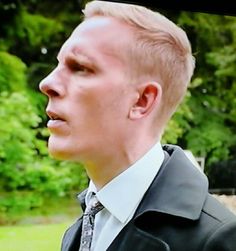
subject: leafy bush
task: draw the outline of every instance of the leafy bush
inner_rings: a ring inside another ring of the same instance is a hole
[[[19,214],[19,213],[31,210],[34,208],[37,208],[43,205],[43,200],[42,196],[38,196],[32,192],[23,192],[25,193],[14,191],[16,192],[8,193],[4,193],[0,195],[0,212],[1,214],[6,213],[10,214],[14,213]]]
[[[0,126],[0,194],[1,198],[0,203],[0,212],[5,213],[9,213],[25,211],[44,206],[46,202],[46,198],[68,196],[71,192],[83,189],[87,183],[87,177],[83,169],[81,164],[64,162],[60,162],[50,159],[47,152],[47,138],[48,134],[47,130],[39,126],[43,123],[43,119],[39,114],[37,103],[31,99],[38,96],[36,94],[32,95],[30,91],[27,89],[26,82],[25,64],[18,58],[5,52],[0,52],[0,62],[4,66],[0,68]]]

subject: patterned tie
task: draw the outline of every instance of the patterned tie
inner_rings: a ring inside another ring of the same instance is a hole
[[[96,195],[92,195],[91,199],[90,199],[88,204],[83,215],[82,232],[81,236],[80,247],[79,251],[90,251],[90,249],[92,241],[94,226],[95,215],[101,210],[105,207],[99,202],[95,196]]]

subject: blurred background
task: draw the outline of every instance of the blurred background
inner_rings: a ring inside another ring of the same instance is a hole
[[[39,91],[38,84],[56,65],[56,56],[63,42],[67,39],[71,32],[82,20],[81,9],[78,1],[15,0],[0,1],[0,226],[0,250],[11,251],[32,250],[36,251],[59,250],[62,234],[80,213],[80,209],[76,201],[76,194],[87,186],[88,179],[83,169],[82,164],[57,161],[48,156],[47,147],[48,132],[46,128],[47,118],[45,114],[45,108],[47,100]],[[210,190],[216,195],[225,194],[219,198],[224,202],[226,197],[231,199],[230,207],[233,211],[236,206],[236,54],[236,17],[203,13],[196,13],[185,11],[175,11],[159,10],[165,15],[184,29],[187,33],[192,45],[194,55],[196,59],[196,70],[185,99],[181,106],[170,122],[164,136],[162,143],[177,144],[193,154],[208,177],[210,184]]]

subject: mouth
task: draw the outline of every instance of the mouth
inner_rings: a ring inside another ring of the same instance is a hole
[[[56,120],[65,121],[65,119],[58,114],[52,111],[48,110],[46,112],[48,116],[50,119],[50,120],[55,121]]]
[[[65,119],[66,118],[64,118],[59,114],[50,110],[46,110],[47,116],[48,114],[49,119],[47,123],[47,126],[50,131],[50,132],[57,133],[61,132],[63,129],[64,131],[65,125],[67,125],[67,123]]]

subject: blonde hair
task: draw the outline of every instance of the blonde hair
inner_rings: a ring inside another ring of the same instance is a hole
[[[162,107],[161,107],[163,116],[165,114],[166,120],[169,119],[183,98],[194,71],[195,63],[194,57],[192,55],[191,46],[186,34],[183,30],[167,18],[161,14],[153,11],[141,6],[129,4],[99,1],[93,1],[88,3],[87,4],[83,12],[85,16],[85,19],[95,16],[107,16],[115,18],[128,24],[134,30],[134,41],[128,45],[127,50],[130,68],[130,73],[133,79],[137,80],[145,76],[149,78],[148,81],[157,81],[162,87],[163,92]]]

